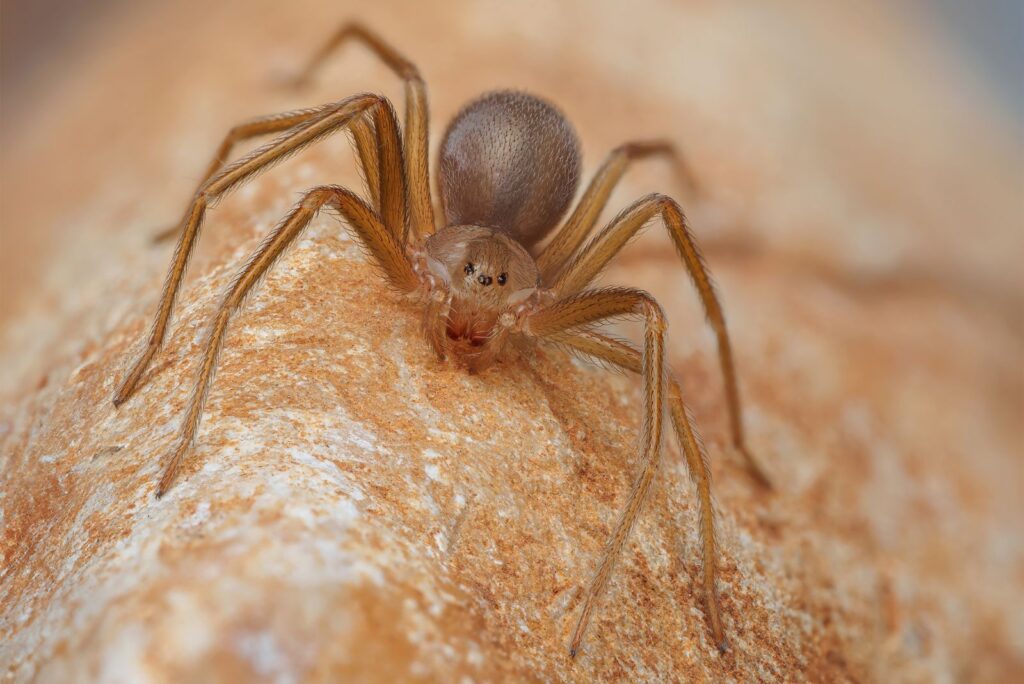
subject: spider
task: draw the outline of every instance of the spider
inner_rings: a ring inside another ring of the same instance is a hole
[[[492,364],[512,340],[553,342],[583,355],[641,375],[643,420],[640,441],[640,472],[584,594],[583,605],[570,640],[569,653],[573,658],[659,469],[665,416],[670,420],[698,494],[706,615],[715,644],[723,653],[727,648],[716,587],[717,544],[706,453],[665,359],[666,322],[661,306],[646,292],[628,287],[587,288],[618,251],[655,217],[660,217],[691,277],[716,336],[730,419],[732,442],[757,480],[769,484],[745,444],[732,352],[721,307],[704,262],[677,201],[656,193],[634,202],[584,245],[615,186],[632,162],[658,155],[680,160],[671,143],[655,141],[624,143],[607,157],[567,220],[558,227],[576,192],[581,166],[578,140],[569,121],[549,102],[524,92],[494,91],[468,103],[447,127],[442,140],[438,165],[441,223],[435,221],[428,171],[428,109],[425,83],[415,65],[361,24],[346,24],[314,55],[295,83],[306,83],[326,58],[347,41],[361,42],[404,81],[404,128],[386,97],[363,93],[321,106],[260,117],[231,128],[219,147],[175,232],[177,243],[149,338],[112,399],[117,407],[134,394],[163,341],[182,280],[208,208],[223,196],[285,157],[336,132],[349,130],[366,184],[366,200],[340,185],[309,189],[239,270],[214,318],[176,444],[156,488],[157,499],[166,493],[195,437],[231,316],[255,286],[322,208],[335,210],[392,287],[423,307],[423,335],[440,360],[455,359],[477,374]],[[626,315],[643,319],[642,348],[598,331],[596,325]],[[233,163],[225,163],[235,143],[272,132],[281,135]],[[541,249],[537,245],[553,231],[553,238]]]

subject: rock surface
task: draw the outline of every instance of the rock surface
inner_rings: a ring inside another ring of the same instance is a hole
[[[633,380],[584,366],[555,351],[507,360],[478,378],[436,362],[417,335],[418,312],[388,292],[332,217],[320,217],[234,320],[195,449],[166,499],[151,497],[160,465],[173,441],[209,318],[236,266],[306,187],[325,181],[354,183],[345,142],[329,143],[289,162],[214,209],[166,347],[141,393],[116,412],[109,397],[147,327],[170,252],[147,246],[146,236],[177,212],[225,127],[252,114],[302,105],[265,84],[274,63],[300,61],[347,10],[333,2],[241,12],[237,3],[127,10],[94,37],[72,77],[59,77],[37,116],[4,133],[4,247],[47,245],[16,267],[45,276],[5,286],[0,432],[0,665],[12,681],[566,680],[571,681],[1010,681],[1024,677],[1024,510],[1022,309],[1020,160],[1006,154],[1001,123],[930,76],[955,73],[905,17],[796,4],[773,16],[751,3],[597,11],[579,35],[569,8],[515,12],[492,5],[453,3],[414,21],[396,7],[380,6],[365,18],[418,60],[432,88],[435,143],[446,119],[472,94],[495,86],[520,85],[557,99],[580,129],[590,173],[603,151],[630,137],[678,136],[710,197],[691,211],[723,293],[748,406],[750,441],[779,485],[775,494],[758,490],[725,447],[725,414],[713,351],[682,271],[660,235],[640,242],[605,278],[652,289],[671,311],[671,354],[712,454],[723,548],[721,592],[732,652],[716,655],[702,611],[694,499],[674,448],[577,662],[565,656],[577,600],[632,480],[638,400]],[[354,52],[338,58],[312,102],[394,82],[370,60]],[[666,190],[663,168],[637,168],[613,202],[615,208],[651,189]],[[437,35],[451,35],[459,54],[439,48]],[[948,134],[972,124],[970,141]],[[83,83],[111,88],[101,99]]]

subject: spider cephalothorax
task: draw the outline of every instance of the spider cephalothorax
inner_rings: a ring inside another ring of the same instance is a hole
[[[458,353],[463,347],[449,342],[465,341],[479,347],[491,339],[500,314],[516,311],[518,307],[533,298],[540,285],[539,273],[531,255],[503,229],[466,225],[457,225],[444,228],[427,238],[420,252],[432,275],[430,288],[441,295],[448,308],[446,333],[435,347],[439,355],[446,356],[449,350]],[[434,323],[428,319],[425,324],[429,329]]]
[[[164,470],[155,494],[162,496],[172,484],[179,463],[194,440],[230,318],[256,284],[323,207],[335,209],[392,286],[422,306],[424,336],[440,357],[459,356],[473,372],[487,368],[513,338],[554,344],[642,375],[644,426],[641,436],[641,470],[586,592],[569,651],[575,656],[589,621],[657,473],[666,414],[683,451],[699,497],[705,603],[714,643],[724,651],[726,643],[716,591],[716,539],[706,458],[683,401],[681,388],[666,367],[665,322],[661,308],[649,294],[632,288],[589,288],[602,269],[652,218],[661,219],[693,281],[717,338],[728,403],[733,445],[744,455],[751,473],[767,485],[767,480],[746,448],[731,349],[719,300],[679,205],[668,196],[653,194],[636,201],[583,246],[616,184],[632,161],[657,154],[677,158],[670,143],[629,142],[610,153],[564,224],[560,222],[574,195],[580,174],[579,145],[570,123],[554,106],[539,98],[510,90],[488,94],[469,104],[456,116],[443,136],[438,173],[444,223],[437,230],[429,185],[426,87],[415,66],[362,26],[348,24],[333,37],[303,73],[307,77],[334,48],[351,38],[364,43],[401,76],[405,84],[406,115],[403,129],[389,100],[366,93],[317,107],[262,117],[232,128],[215,155],[177,230],[178,243],[149,340],[120,385],[113,401],[118,406],[134,393],[163,341],[182,279],[207,209],[218,198],[290,154],[340,129],[352,133],[367,187],[367,200],[340,186],[313,187],[244,264],[215,316],[176,448]],[[644,342],[640,348],[600,333],[594,326],[627,314],[644,320]],[[226,166],[224,162],[237,140],[278,132],[279,138]],[[553,236],[542,250],[537,245],[548,234]]]

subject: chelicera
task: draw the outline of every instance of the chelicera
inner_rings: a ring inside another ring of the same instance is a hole
[[[659,141],[626,143],[609,154],[566,221],[561,220],[576,193],[581,167],[578,140],[569,122],[550,102],[522,92],[500,91],[486,94],[465,106],[444,132],[438,169],[442,213],[438,224],[429,190],[427,89],[415,65],[361,25],[345,25],[308,64],[299,81],[305,81],[336,48],[351,39],[363,43],[404,80],[405,119],[403,128],[389,100],[376,94],[360,94],[317,107],[261,117],[232,128],[219,147],[182,220],[169,235],[177,235],[177,244],[149,339],[115,393],[115,407],[132,396],[164,340],[180,285],[209,205],[283,158],[340,130],[351,133],[366,183],[366,199],[339,185],[311,188],[243,265],[215,315],[176,446],[156,487],[157,498],[168,492],[181,461],[193,443],[230,318],[255,285],[323,207],[337,212],[391,286],[421,306],[424,336],[441,360],[454,359],[475,373],[488,368],[515,337],[552,343],[642,375],[644,422],[640,442],[641,470],[584,594],[569,648],[575,657],[589,621],[658,471],[666,415],[680,444],[698,495],[706,613],[715,645],[724,650],[727,645],[716,588],[717,545],[706,454],[665,358],[665,320],[661,306],[646,291],[618,287],[590,288],[590,284],[619,250],[654,218],[660,218],[691,277],[716,336],[728,403],[733,444],[744,456],[750,472],[764,484],[768,482],[746,447],[731,348],[720,303],[680,205],[668,196],[653,193],[631,204],[590,240],[586,241],[617,182],[633,161],[652,156],[677,157],[671,144]],[[638,347],[600,332],[597,324],[631,314],[644,320],[643,344]],[[235,142],[274,132],[280,136],[233,163],[225,162]]]

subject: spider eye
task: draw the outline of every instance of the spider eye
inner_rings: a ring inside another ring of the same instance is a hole
[[[473,274],[475,271],[475,267],[473,263],[470,262],[466,264],[464,268],[464,272],[468,275]]]
[[[498,275],[497,280],[498,284],[502,286],[506,284],[507,280],[507,275],[506,273],[502,273]]]

